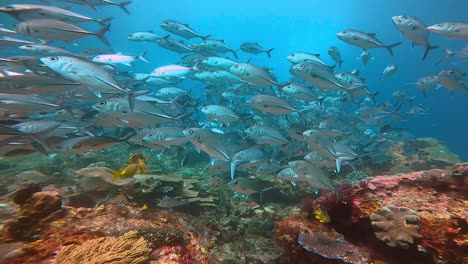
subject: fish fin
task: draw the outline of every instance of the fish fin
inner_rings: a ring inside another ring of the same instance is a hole
[[[271,56],[270,52],[274,50],[274,48],[272,48],[268,50],[267,49],[266,53],[269,58],[271,58]]]
[[[130,15],[130,13],[126,6],[132,3],[132,1],[123,1],[125,2],[118,3],[118,6],[125,12]]]
[[[231,176],[231,180],[234,179],[235,175],[236,165],[234,162],[231,162],[230,169]]]
[[[201,40],[205,40],[212,36],[211,33],[210,35],[201,36],[199,37],[203,39]]]
[[[110,26],[110,24],[105,24],[99,31],[92,33],[97,37],[106,45],[110,47],[111,47],[110,43],[109,42],[105,37],[104,34],[109,30]]]
[[[149,61],[147,61],[145,57],[143,56],[145,56],[147,52],[145,50],[142,54],[138,55],[138,58],[143,61],[147,63],[149,63]]]
[[[342,60],[338,62],[339,69],[341,69],[342,63],[345,61],[343,60]]]
[[[369,35],[373,37],[377,36],[376,35],[376,33],[366,33]]]
[[[102,98],[102,96],[100,92],[101,91],[95,91],[97,90],[88,89],[98,98]]]
[[[384,46],[393,57],[393,53],[392,49],[397,46],[401,44],[401,42],[399,42],[386,46]]]
[[[439,48],[441,46],[434,46],[428,45],[425,50],[423,58],[423,60],[425,60],[430,50],[431,51],[433,49]]]
[[[233,50],[231,50],[231,51],[236,59],[238,59],[238,57],[237,53]]]
[[[342,160],[339,158],[337,158],[336,161],[336,170],[338,174],[341,170]]]
[[[445,56],[441,58],[437,63],[436,61],[436,65],[439,65],[440,64],[449,57],[453,55],[455,53],[451,51],[451,50],[447,48],[444,50]]]
[[[83,5],[94,11],[97,11],[96,7],[93,5],[87,0],[83,0],[82,3]]]
[[[113,182],[121,179],[121,173],[117,171],[112,170],[111,173],[112,171],[113,176],[114,176],[112,180]]]
[[[95,21],[97,22],[103,26],[104,26],[110,21],[114,18],[112,17],[109,17],[105,18],[97,20]]]
[[[293,186],[297,186],[297,183],[293,181],[290,181]]]

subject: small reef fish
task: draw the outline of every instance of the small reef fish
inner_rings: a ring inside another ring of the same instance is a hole
[[[148,168],[147,164],[146,164],[149,158],[149,155],[145,155],[141,153],[137,153],[129,157],[129,161],[131,164],[135,164],[138,165],[138,171],[143,174],[147,174],[148,172]]]
[[[136,164],[130,164],[117,171],[112,171],[112,173],[114,176],[113,180],[111,181],[115,181],[119,180],[133,177],[138,171],[139,170],[139,166]]]

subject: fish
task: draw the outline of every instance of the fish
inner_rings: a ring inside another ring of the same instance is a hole
[[[464,91],[468,90],[468,84],[466,80],[466,73],[460,71],[455,69],[451,69],[447,70],[444,70],[439,73],[438,76],[441,86],[445,87],[451,91],[453,92],[458,91]]]
[[[373,56],[372,58],[371,56],[367,50],[363,50],[361,54],[359,59],[361,60],[364,66],[366,66],[369,61],[370,60],[374,60]]]
[[[229,125],[229,124],[237,121],[241,121],[239,115],[232,110],[226,107],[217,105],[207,105],[202,108],[201,111],[203,113],[207,116],[207,120],[212,120],[225,124]]]
[[[307,103],[314,101],[318,101],[321,106],[323,102],[326,97],[325,95],[321,98],[319,98],[312,90],[312,89],[301,85],[292,83],[282,87],[281,90],[287,94],[289,96],[296,99],[301,100]]]
[[[235,175],[236,167],[241,165],[248,164],[257,163],[265,161],[267,158],[267,156],[265,152],[257,148],[247,148],[249,149],[242,150],[233,155],[231,162],[230,170],[231,174],[231,179],[234,179]]]
[[[468,23],[464,22],[443,22],[427,27],[427,31],[428,30],[436,34],[438,34],[448,38],[453,38],[457,39],[468,40]]]
[[[138,172],[142,173],[143,174],[147,174],[148,172],[148,167],[146,163],[147,163],[149,159],[149,155],[145,155],[141,153],[136,153],[129,157],[129,163],[138,165]]]
[[[229,71],[235,74],[245,81],[259,86],[264,86],[277,85],[275,78],[266,70],[262,68],[252,64],[248,63],[237,63],[229,68]]]
[[[210,56],[211,57],[207,57],[201,60],[201,63],[208,66],[228,70],[238,62],[236,62],[227,58]]]
[[[6,36],[0,36],[0,49],[4,49],[6,48],[18,46],[26,44],[36,44],[33,42],[24,40],[10,37]]]
[[[7,14],[16,19],[22,21],[36,19],[54,19],[73,23],[88,22],[92,21],[104,25],[112,19],[111,17],[102,19],[96,19],[76,13],[70,10],[65,9],[55,6],[36,5],[30,4],[14,4],[0,7],[0,12]]]
[[[215,134],[209,130],[193,127],[195,128],[188,128],[183,131],[184,135],[189,138],[193,145],[213,158],[228,161],[231,159],[231,154],[222,138]]]
[[[156,42],[160,39],[164,37],[154,33],[151,31],[144,31],[142,32],[134,32],[128,35],[127,39],[131,41],[140,42]]]
[[[321,89],[326,90],[337,90],[344,89],[352,87],[345,87],[343,83],[338,79],[335,76],[328,68],[307,62],[296,64],[290,68],[290,72],[294,75],[303,79],[309,83]],[[365,87],[365,84],[358,84],[357,86],[351,88]]]
[[[206,49],[210,51],[222,53],[231,52],[237,60],[238,56],[235,50],[230,47],[226,44],[225,45],[224,40],[216,40],[210,39],[206,39],[201,43],[199,44],[201,48]]]
[[[161,145],[166,147],[175,146],[183,146],[185,143],[190,142],[190,138],[186,137],[184,133],[184,128],[176,127],[162,127],[158,128],[154,128],[149,131],[143,138],[143,142],[148,142],[146,143]]]
[[[92,10],[96,11],[96,6],[109,6],[114,5],[112,6],[117,6],[122,9],[125,13],[130,14],[129,10],[126,7],[132,3],[132,1],[128,1],[116,2],[109,0],[59,0],[59,1],[76,4],[85,6]]]
[[[157,205],[158,206],[164,208],[172,208],[187,205],[188,203],[188,202],[173,198],[167,196],[163,196],[165,197],[161,198]]]
[[[333,68],[328,65],[320,58],[320,54],[314,54],[303,52],[294,52],[287,56],[287,60],[294,64],[296,64],[304,62],[314,63],[321,66]],[[339,68],[341,68],[341,64],[340,62]]]
[[[101,98],[101,92],[110,93],[125,93],[129,91],[123,88],[122,88],[115,78],[105,69],[94,64],[78,58],[66,56],[53,56],[40,58],[41,62],[54,71],[67,78],[82,84],[88,87],[90,91],[94,93],[96,97]]]
[[[121,180],[122,179],[131,178],[135,175],[136,175],[139,169],[139,168],[138,164],[130,164],[126,166],[117,171],[112,171],[112,173],[114,176],[112,180],[113,181]]]
[[[273,48],[267,50],[262,47],[257,43],[247,42],[241,44],[240,49],[245,52],[257,55],[258,54],[265,52],[270,59],[272,55],[269,53],[275,49]]]
[[[169,78],[174,77],[181,78],[186,76],[199,70],[195,67],[186,67],[179,65],[166,65],[164,66],[158,67],[151,72],[150,75],[151,77],[162,78],[160,77]]]
[[[289,141],[278,129],[270,127],[255,125],[245,129],[245,134],[246,132],[247,136],[253,139],[259,144],[280,145],[288,143],[289,143]]]
[[[289,167],[293,169],[295,173],[301,177],[306,182],[312,186],[321,189],[328,190],[336,192],[336,188],[333,183],[330,177],[324,173],[321,169],[312,165],[308,162],[304,160],[295,160],[288,163]]]
[[[392,19],[393,23],[398,29],[401,33],[412,41],[412,45],[420,45],[426,48],[423,56],[423,60],[425,60],[429,52],[434,49],[439,48],[439,46],[432,46],[429,42],[429,32],[426,25],[418,18],[413,16],[403,15],[393,16]]]
[[[233,179],[228,183],[228,187],[232,190],[238,193],[240,193],[247,196],[252,196],[256,194],[259,194],[259,198],[260,202],[263,202],[264,192],[268,191],[273,189],[273,187],[268,187],[270,186],[266,183],[262,181],[250,178],[236,178],[238,179]]]
[[[390,64],[392,65],[388,65],[380,75],[379,78],[380,81],[381,79],[382,81],[383,77],[388,77],[392,75],[398,70],[398,66],[395,64]]]
[[[186,45],[183,41],[179,41],[171,38],[170,37],[169,35],[163,37],[156,40],[156,44],[161,47],[178,53],[189,53],[195,51],[190,46]]]
[[[459,50],[455,51],[453,51],[447,48],[444,50],[445,56],[439,60],[436,64],[437,65],[441,64],[443,62],[449,58],[455,57],[459,59],[463,62],[467,62],[468,60],[468,45],[466,45],[466,46]]]
[[[17,32],[26,36],[39,39],[51,41],[54,40],[59,40],[69,42],[81,38],[89,36],[95,36],[101,40],[104,44],[110,47],[109,41],[105,38],[104,34],[109,30],[111,24],[106,24],[99,30],[95,32],[91,32],[84,29],[78,26],[64,22],[60,20],[48,19],[34,19],[30,20],[24,21],[18,24],[17,28]]]
[[[187,24],[185,24],[172,20],[165,20],[160,23],[161,28],[162,28],[169,32],[183,37],[187,39],[198,38],[200,38],[204,40],[208,39],[211,35],[207,35],[203,36],[198,33],[194,30]]]
[[[401,44],[401,42],[393,43],[395,44],[386,45],[379,41],[376,37],[376,33],[365,33],[360,31],[354,30],[345,30],[337,33],[336,35],[339,39],[352,45],[357,46],[365,50],[373,48],[385,48],[393,57],[393,48]]]
[[[19,49],[30,52],[36,54],[43,55],[47,55],[51,56],[56,55],[77,56],[62,48],[57,47],[43,44],[27,44],[18,47]]]
[[[337,68],[341,69],[341,66],[344,61],[343,61],[340,50],[336,46],[332,46],[328,48],[328,53],[331,58],[337,63],[339,67]]]
[[[253,108],[262,112],[269,113],[277,115],[287,114],[299,111],[296,109],[283,99],[279,97],[268,95],[257,95],[248,99],[247,103]]]
[[[146,63],[150,63],[143,57],[146,55],[146,51],[137,56],[133,56],[125,55],[119,52],[120,53],[114,54],[106,54],[98,55],[94,56],[91,60],[94,62],[104,64],[116,65],[119,64],[127,66],[133,66],[133,62],[137,59],[138,59]]]

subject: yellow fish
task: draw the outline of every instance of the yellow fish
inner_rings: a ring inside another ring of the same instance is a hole
[[[144,204],[141,209],[142,210],[147,210],[148,209],[148,205],[146,204]]]
[[[122,179],[129,178],[133,177],[138,171],[139,167],[137,164],[130,164],[125,167],[121,169],[118,171],[112,171],[112,173],[114,176],[113,181],[114,181]]]
[[[316,219],[320,221],[318,222],[325,223],[329,223],[331,220],[326,210],[321,209],[323,208],[319,208],[315,210],[314,213]]]
[[[146,155],[146,156],[141,153],[137,153],[129,157],[129,162],[133,164],[137,164],[138,166],[138,170],[143,174],[147,174],[148,172],[148,167],[146,163],[149,157],[149,155]]]

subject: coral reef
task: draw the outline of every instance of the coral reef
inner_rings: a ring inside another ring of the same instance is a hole
[[[468,217],[467,205],[468,191],[467,164],[455,164],[451,169],[422,171],[404,174],[379,176],[365,179],[358,184],[338,186],[341,199],[337,202],[335,193],[327,193],[306,206],[306,210],[300,215],[289,217],[275,223],[275,238],[285,251],[287,258],[286,262],[294,260],[298,263],[343,263],[343,260],[324,260],[312,246],[307,246],[306,254],[298,245],[313,238],[301,234],[326,234],[321,238],[333,237],[333,231],[342,234],[342,244],[351,243],[360,249],[359,253],[368,258],[370,262],[399,263],[465,263],[468,259],[467,249]],[[311,216],[314,208],[320,208],[328,212],[331,221],[327,224],[323,224]]]
[[[57,254],[55,261],[57,263],[78,263],[101,264],[107,263],[112,264],[126,263],[127,264],[138,264],[147,263],[149,259],[149,254],[151,250],[146,240],[138,235],[138,231],[131,231],[119,237],[107,237],[88,240],[80,245],[74,245],[64,246]]]
[[[36,185],[18,190],[13,196],[13,201],[20,206],[20,210],[16,214],[14,219],[5,223],[3,228],[2,239],[6,241],[10,240],[23,241],[32,240],[46,225],[55,220],[64,217],[65,211],[62,207],[62,202],[58,192],[42,191]]]
[[[414,242],[414,238],[420,238],[423,236],[418,233],[419,227],[416,223],[420,220],[415,211],[404,207],[397,207],[390,205],[379,209],[375,213],[369,216],[375,229],[375,233],[377,238],[383,241],[388,245],[392,247],[397,247],[408,248],[408,246]]]
[[[327,259],[340,260],[345,263],[356,264],[362,263],[366,261],[366,257],[365,257],[359,252],[359,248],[347,242],[341,234],[334,232],[322,232],[321,231],[308,234],[300,234],[298,238],[298,243],[306,250]]]

